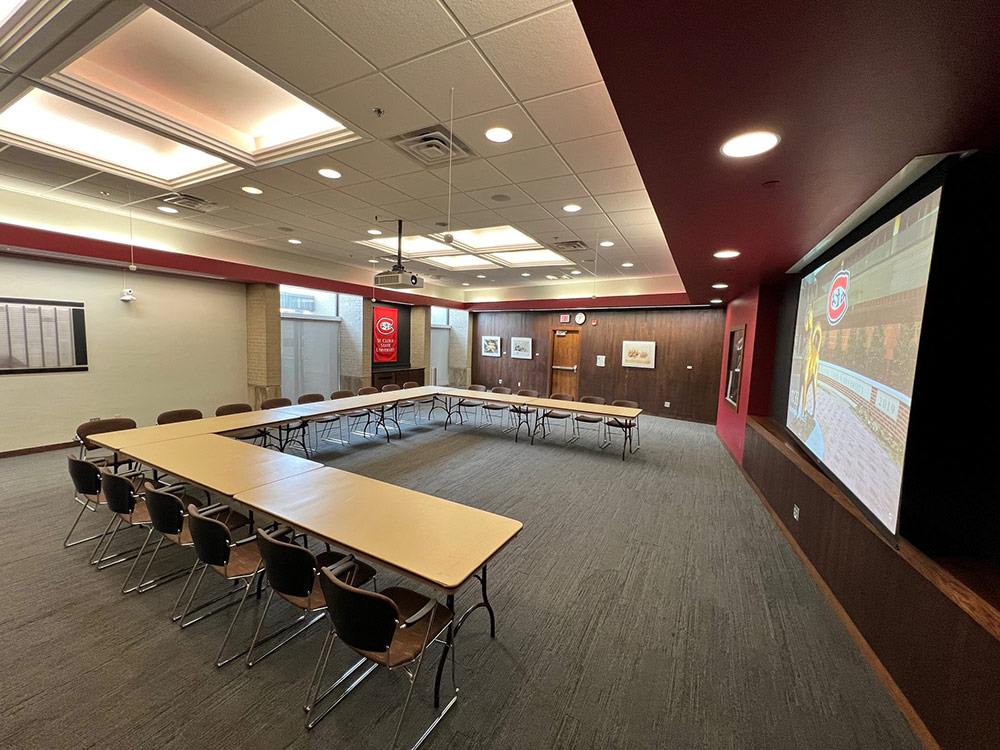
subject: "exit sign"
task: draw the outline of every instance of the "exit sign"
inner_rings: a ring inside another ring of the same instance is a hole
[[[559,318],[559,322],[562,323],[569,323],[571,318],[570,319],[570,314],[560,314]]]

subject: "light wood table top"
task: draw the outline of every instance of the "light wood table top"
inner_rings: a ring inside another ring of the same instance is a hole
[[[531,399],[528,405],[547,410],[577,413],[613,418],[632,420],[636,419],[642,413],[643,409],[608,405],[592,404],[575,401],[568,401],[553,399],[539,399]]]
[[[453,593],[521,531],[521,522],[485,511],[333,468],[323,468],[237,493],[234,500],[317,537],[447,593]]]
[[[322,464],[296,456],[282,453],[214,434],[207,434],[131,446],[120,452],[142,463],[220,494],[231,497],[242,491],[320,469]]]
[[[296,405],[281,408],[284,412],[292,413],[301,418],[317,417],[356,411],[388,405],[401,401],[405,401],[433,396],[438,389],[434,385],[416,388],[370,394]]]
[[[457,398],[495,403],[499,403],[513,405],[525,405],[532,401],[531,397],[508,394],[495,393],[488,391],[484,392],[465,389],[446,387],[438,387],[439,395],[444,397],[453,398]]]
[[[295,420],[296,415],[288,412],[284,409],[271,409],[247,412],[162,425],[155,425],[93,435],[88,439],[104,447],[118,451],[134,446],[174,439],[254,428]]]

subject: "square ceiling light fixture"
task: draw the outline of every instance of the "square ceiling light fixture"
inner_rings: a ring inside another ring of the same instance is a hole
[[[495,260],[504,265],[514,267],[543,266],[559,266],[574,265],[571,261],[549,249],[543,249],[531,250],[489,253],[486,257]]]
[[[350,143],[361,138],[335,119],[158,12],[147,8],[134,14],[65,67],[44,79],[46,84],[121,119],[131,121],[246,167],[257,167]]]
[[[68,0],[0,0],[0,64],[12,54],[33,33],[63,7],[68,4]]]
[[[494,263],[483,257],[463,253],[456,255],[445,255],[421,259],[423,262],[451,270],[480,270],[497,268],[498,264]]]
[[[188,146],[43,90],[32,88],[0,112],[0,140],[5,141],[55,157],[71,160],[93,168],[169,189],[174,189],[236,171],[238,167],[216,156]]]
[[[541,244],[519,230],[509,225],[456,231],[452,233],[454,246],[467,251],[476,253],[490,251],[531,249],[544,248]],[[432,235],[438,238],[443,238],[442,234]]]
[[[413,236],[403,236],[402,241],[402,251],[404,256],[415,258],[442,255],[455,254],[459,252],[456,248],[432,238],[419,235]],[[360,244],[372,247],[394,255],[397,253],[398,241],[396,236],[357,241]]]

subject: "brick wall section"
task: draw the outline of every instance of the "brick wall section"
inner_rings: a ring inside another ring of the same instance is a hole
[[[430,353],[431,327],[430,306],[412,306],[410,312],[410,362],[411,368],[416,369],[420,368],[424,370],[424,383],[431,383]]]
[[[278,286],[267,284],[248,284],[246,291],[247,377],[249,402],[257,409],[264,399],[281,396],[281,364],[280,295]]]
[[[471,354],[472,350],[471,339],[470,315],[468,311],[452,309],[449,315],[450,326],[448,356],[448,384],[458,386],[471,384]]]
[[[342,318],[339,355],[340,369],[340,388],[355,391],[368,383],[364,374],[364,341],[365,299],[357,295],[339,294],[339,313]]]

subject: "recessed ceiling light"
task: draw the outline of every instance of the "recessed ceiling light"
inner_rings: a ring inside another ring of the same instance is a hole
[[[714,257],[721,259],[729,259],[737,257],[741,254],[740,251],[732,249],[724,249],[726,250],[721,250],[714,253]]]
[[[773,149],[778,143],[780,139],[778,135],[769,131],[755,131],[738,135],[726,141],[721,147],[721,151],[724,155],[734,158],[743,158],[757,155]]]
[[[485,279],[486,277],[487,276],[483,274],[479,274],[478,273],[477,278],[481,279]]]
[[[298,245],[302,244],[302,241],[298,239],[289,239],[288,242],[289,244]]]
[[[330,168],[323,168],[318,170],[318,174],[324,178],[333,179],[338,179],[342,177],[342,174],[338,171],[334,169]]]
[[[511,199],[510,195],[499,193],[491,196],[491,200],[498,202],[509,202]]]
[[[579,275],[583,272],[580,270],[574,270],[570,272],[573,275]]]
[[[557,280],[558,278],[557,276],[549,274],[550,275],[546,275],[546,279],[553,280]]]
[[[712,285],[713,290],[714,289],[724,289],[728,288],[728,284],[722,283],[717,283]]]
[[[376,258],[373,258],[368,260],[368,262],[372,264],[378,264],[379,262],[380,261]]]
[[[377,229],[368,229],[367,232],[370,235],[377,236],[382,234],[382,231]]]
[[[252,186],[243,186],[241,191],[254,195],[259,195],[263,193],[262,189]]]
[[[626,262],[621,264],[621,267],[626,268],[631,268],[635,265],[634,264],[630,262]]]
[[[615,243],[611,241],[603,241],[598,244],[602,247],[612,247],[616,244]]]
[[[720,304],[724,301],[720,298],[714,298],[710,300],[711,305],[712,304]]]
[[[157,210],[158,210],[164,213],[171,214],[175,214],[179,213],[178,209],[174,208],[170,206],[157,206]]]
[[[523,277],[530,277],[531,274],[527,272],[522,272],[520,275]]]
[[[500,143],[508,142],[512,139],[513,135],[509,129],[501,127],[492,127],[485,131],[485,135],[487,139],[493,142]]]
[[[464,282],[463,281],[462,286],[470,286],[470,283],[468,282]]]
[[[574,213],[581,211],[581,206],[574,204],[567,204],[562,207],[563,212]]]

